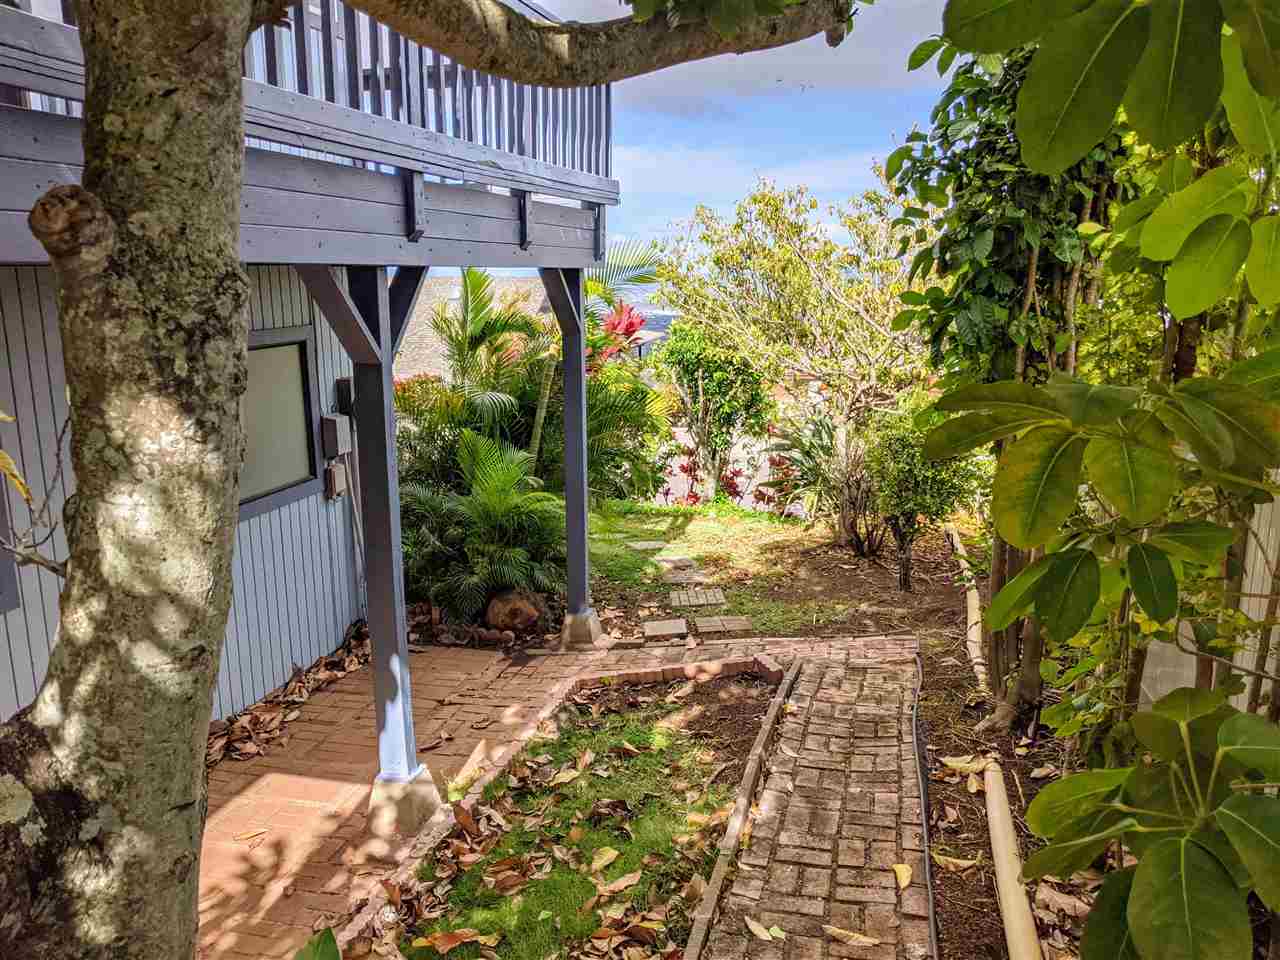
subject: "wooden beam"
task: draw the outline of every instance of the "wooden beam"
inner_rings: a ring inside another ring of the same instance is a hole
[[[353,362],[377,364],[381,362],[382,354],[377,340],[366,323],[363,315],[349,294],[341,285],[334,268],[322,265],[300,265],[295,268],[311,296],[334,330]]]
[[[392,279],[388,296],[390,317],[391,343],[388,359],[393,362],[413,316],[414,311],[425,282],[429,268],[425,266],[400,267]]]

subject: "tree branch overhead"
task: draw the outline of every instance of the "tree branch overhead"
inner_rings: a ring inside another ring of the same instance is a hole
[[[641,21],[628,17],[595,23],[554,23],[530,18],[497,0],[353,0],[352,4],[409,38],[474,69],[526,83],[554,87],[575,87],[609,83],[683,63],[730,53],[741,54],[783,46],[823,33],[832,47],[844,39],[852,13],[852,0],[809,0],[791,5],[781,16],[753,18],[729,36],[721,33],[707,21],[686,21],[671,27],[663,16]]]

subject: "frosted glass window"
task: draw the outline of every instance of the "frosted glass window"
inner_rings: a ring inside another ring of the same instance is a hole
[[[246,438],[246,448],[240,483],[241,502],[311,479],[313,475],[310,432],[306,408],[305,345],[300,342],[285,345],[252,349],[248,355],[248,382],[241,409]]]

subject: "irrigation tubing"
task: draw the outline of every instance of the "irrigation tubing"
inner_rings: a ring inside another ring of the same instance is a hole
[[[928,894],[930,954],[934,960],[940,958],[933,873],[930,852],[930,806],[928,790],[927,756],[919,713],[920,696],[924,678],[924,666],[921,654],[917,651],[915,658],[917,676],[912,709],[912,723],[920,798],[923,862]]]

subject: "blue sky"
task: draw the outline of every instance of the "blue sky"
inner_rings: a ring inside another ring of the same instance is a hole
[[[807,184],[823,201],[840,201],[873,184],[872,162],[884,159],[916,123],[924,126],[942,85],[932,65],[914,73],[906,72],[906,57],[916,43],[940,29],[942,0],[881,0],[875,6],[861,6],[853,32],[838,49],[830,50],[821,37],[772,52],[714,58],[615,85],[615,174],[622,183],[623,206],[610,212],[610,238],[665,236],[701,202],[728,212],[762,175],[785,185]],[[544,6],[566,19],[596,20],[625,15],[628,9],[614,0],[542,0]]]

